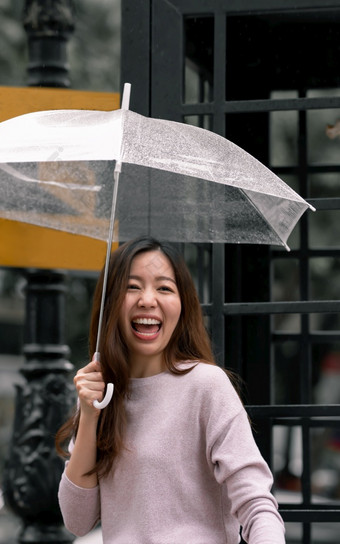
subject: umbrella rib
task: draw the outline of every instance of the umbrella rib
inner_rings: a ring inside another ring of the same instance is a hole
[[[101,190],[101,187],[98,185],[88,186],[84,186],[80,184],[72,183],[66,183],[53,180],[42,180],[34,178],[29,177],[19,171],[13,167],[5,163],[0,165],[0,169],[9,174],[17,178],[30,183],[35,183],[41,185],[51,186],[55,186],[64,189],[78,190],[81,191],[97,192]]]

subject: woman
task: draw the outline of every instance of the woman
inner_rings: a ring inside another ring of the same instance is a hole
[[[80,536],[85,534],[101,521],[104,544],[237,544],[241,525],[243,538],[250,544],[284,544],[284,530],[275,499],[270,492],[272,477],[254,442],[245,410],[226,372],[214,364],[209,339],[205,330],[199,302],[192,279],[182,259],[171,247],[148,238],[140,238],[121,246],[111,257],[101,341],[101,362],[92,361],[78,372],[74,380],[78,393],[80,409],[75,420],[71,419],[58,434],[57,446],[73,436],[70,456],[60,483],[59,500],[66,527],[73,533]],[[103,275],[101,275],[95,293],[90,333],[90,352],[94,353]],[[113,400],[102,412],[93,406],[93,400],[101,400],[107,381],[116,384]]]

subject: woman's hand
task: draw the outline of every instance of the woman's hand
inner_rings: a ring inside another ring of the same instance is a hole
[[[66,475],[76,486],[87,488],[92,488],[97,486],[98,482],[97,474],[93,473],[89,475],[85,475],[94,468],[96,464],[97,448],[97,430],[98,418],[101,411],[93,406],[93,400],[102,400],[105,385],[101,371],[101,367],[99,362],[94,360],[79,370],[74,378],[74,383],[77,389],[80,407],[80,415],[79,424],[73,448],[70,459],[66,467]]]
[[[81,412],[83,415],[88,414],[100,416],[100,411],[93,406],[93,401],[97,400],[101,402],[105,388],[105,383],[102,376],[100,363],[96,361],[92,361],[87,365],[79,370],[74,378],[74,383],[77,389]]]

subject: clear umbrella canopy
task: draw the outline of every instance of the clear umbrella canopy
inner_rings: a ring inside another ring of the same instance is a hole
[[[106,240],[108,231],[114,182],[113,173],[118,163],[121,176],[115,216],[114,240],[126,240],[138,235],[146,234],[170,241],[286,244],[288,237],[304,211],[311,206],[259,161],[231,142],[209,131],[181,123],[147,118],[125,109],[110,112],[67,110],[40,112],[18,117],[0,124],[0,216]]]
[[[181,242],[213,242],[275,244],[286,246],[287,239],[300,217],[310,205],[261,163],[231,142],[209,131],[181,123],[147,118],[128,110],[124,96],[122,109],[109,112],[70,110],[38,112],[18,117],[0,124],[0,217],[108,240],[95,358],[99,359],[99,348],[109,260],[112,240],[121,241],[142,235],[149,235],[162,240]],[[112,396],[113,384],[109,384],[103,402],[94,401],[97,408],[104,408]]]

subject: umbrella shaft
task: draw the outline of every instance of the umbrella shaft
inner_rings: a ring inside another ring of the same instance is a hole
[[[99,346],[102,326],[103,314],[104,310],[108,276],[109,264],[110,260],[113,237],[115,218],[116,206],[118,193],[119,177],[121,170],[121,163],[117,162],[115,167],[114,174],[114,186],[110,219],[108,240],[107,245],[106,257],[104,269],[103,287],[102,288],[101,301],[99,317],[97,333],[96,346],[96,353],[100,352]]]

